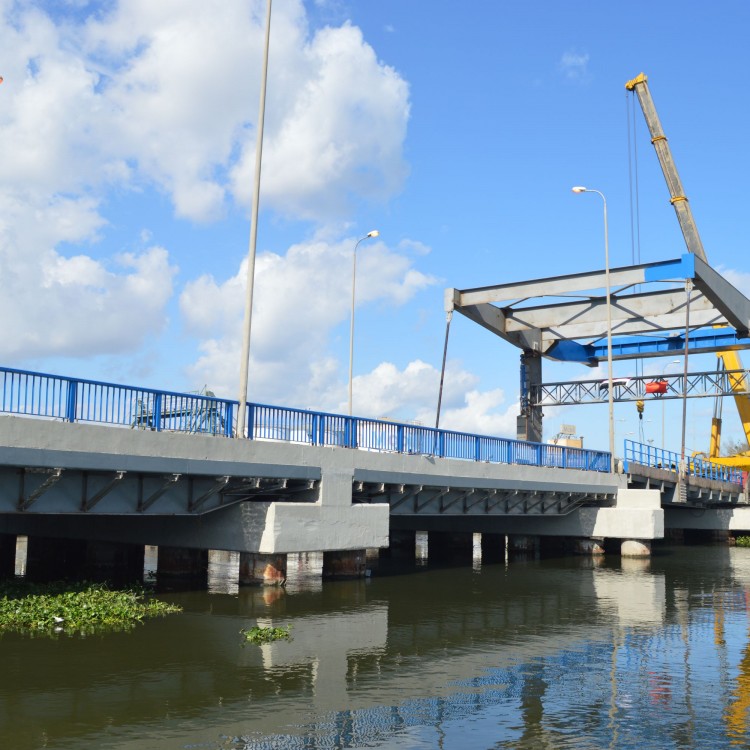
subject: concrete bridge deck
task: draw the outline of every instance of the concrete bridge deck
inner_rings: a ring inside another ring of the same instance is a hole
[[[680,505],[667,479],[663,493],[650,487],[633,489],[635,475],[441,458],[433,456],[308,445],[266,440],[240,440],[207,435],[136,430],[0,415],[0,533],[229,550],[266,554],[332,550],[347,550],[387,546],[390,528],[650,540],[664,536],[664,506]],[[735,508],[745,524],[740,486],[689,477],[692,500],[683,507]]]

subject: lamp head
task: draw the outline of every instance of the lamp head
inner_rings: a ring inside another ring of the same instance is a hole
[[[373,230],[367,233],[369,234],[365,235],[370,238],[378,237],[379,235],[379,230]]]
[[[576,186],[572,188],[572,192],[577,193],[583,193],[587,191],[587,188],[582,186]]]

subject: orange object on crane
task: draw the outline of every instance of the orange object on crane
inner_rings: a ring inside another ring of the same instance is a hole
[[[663,380],[657,380],[650,382],[646,383],[645,388],[646,394],[661,395],[666,394],[668,386],[667,381]]]

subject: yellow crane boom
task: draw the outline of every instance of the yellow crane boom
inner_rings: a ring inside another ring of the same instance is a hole
[[[665,136],[650,93],[646,75],[642,73],[625,84],[626,89],[634,92],[637,96],[660,164],[670,193],[670,201],[674,208],[688,251],[707,261],[702,242],[687,198],[674,162],[668,142]],[[730,385],[746,439],[750,446],[750,396],[748,396],[747,379],[744,372],[730,375]],[[721,419],[718,415],[712,421],[709,456],[712,461],[750,471],[750,451],[730,457],[720,457]],[[726,371],[736,371],[744,369],[738,354],[732,351],[717,353]]]

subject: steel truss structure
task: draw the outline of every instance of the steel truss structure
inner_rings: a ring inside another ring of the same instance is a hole
[[[592,403],[608,400],[608,390],[601,388],[601,381],[578,381],[543,385],[542,362],[546,359],[583,364],[594,367],[607,362],[611,342],[612,361],[735,351],[750,348],[750,300],[696,254],[688,252],[679,258],[646,264],[582,273],[463,290],[446,289],[445,308],[449,323],[455,310],[521,350],[521,408],[517,423],[517,438],[542,442],[542,405]],[[720,373],[702,373],[687,377],[686,387],[676,385],[672,376],[665,398],[727,394],[727,379]],[[615,400],[637,400],[646,394],[645,380],[633,378],[626,386],[612,387]]]
[[[686,381],[682,374],[672,374],[653,376],[637,376],[626,378],[617,378],[613,380],[613,398],[618,402],[709,397],[735,397],[739,395],[750,395],[744,384],[750,382],[750,371],[744,370],[689,373]],[[600,379],[539,384],[530,388],[530,400],[533,405],[552,406],[608,402],[608,381]],[[665,393],[649,393],[647,386],[656,383],[664,383]]]

